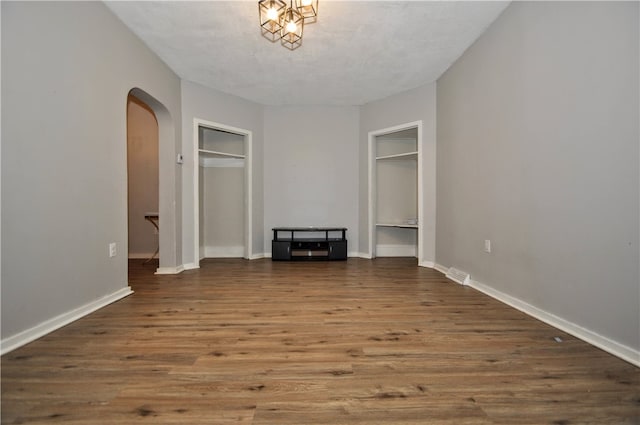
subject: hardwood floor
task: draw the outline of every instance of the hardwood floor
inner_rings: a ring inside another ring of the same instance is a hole
[[[231,260],[203,260],[202,268],[173,276],[154,276],[154,265],[142,266],[141,261],[131,262],[130,282],[135,294],[2,357],[2,423],[16,424],[279,424],[640,424],[640,369],[471,289],[450,282],[436,271],[417,267],[414,259],[350,259],[345,262],[284,262]]]

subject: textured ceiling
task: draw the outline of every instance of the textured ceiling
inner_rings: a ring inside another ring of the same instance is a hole
[[[150,1],[134,2],[126,1],[106,2],[107,6],[165,62],[181,78],[267,105],[360,105],[435,81],[479,36],[497,17],[509,3],[498,1],[399,1],[336,1],[320,0],[318,22],[305,26],[302,47],[291,51],[262,37],[258,22],[257,1]]]

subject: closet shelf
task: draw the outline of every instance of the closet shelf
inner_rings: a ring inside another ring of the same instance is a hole
[[[417,229],[419,225],[415,224],[411,224],[395,223],[376,223],[376,226],[380,227],[384,227],[405,228],[410,228]]]
[[[238,154],[234,154],[222,152],[208,150],[202,149],[200,149],[197,151],[207,157],[218,158],[242,159],[244,159],[245,155]]]
[[[408,152],[404,153],[390,155],[387,155],[376,157],[376,160],[397,159],[417,159],[418,153],[419,152]]]

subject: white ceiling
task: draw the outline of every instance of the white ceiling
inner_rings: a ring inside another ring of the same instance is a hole
[[[107,6],[181,78],[267,105],[360,105],[435,81],[479,36],[497,17],[509,3],[505,1],[356,1],[320,0],[318,21],[305,27],[302,47],[291,51],[262,37],[259,26],[257,1],[235,1],[108,1]]]

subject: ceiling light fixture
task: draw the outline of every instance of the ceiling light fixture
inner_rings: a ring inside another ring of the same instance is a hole
[[[274,42],[280,39],[280,32],[281,30],[280,21],[286,9],[286,3],[281,0],[261,0],[258,2],[259,10],[260,25],[261,27],[262,35],[271,41]]]
[[[295,0],[295,7],[293,0],[290,0],[289,6],[282,0],[261,0],[258,2],[261,31],[264,37],[273,42],[280,40],[282,45],[290,50],[294,50],[301,46],[304,24],[316,22],[318,9],[318,0]]]
[[[297,8],[294,8],[292,2],[290,6],[286,9],[281,19],[281,44],[293,51],[301,45],[304,26],[304,18],[300,12],[298,12]]]
[[[299,13],[304,17],[305,23],[309,24],[314,22],[317,20],[318,4],[318,0],[296,0],[296,7]]]

